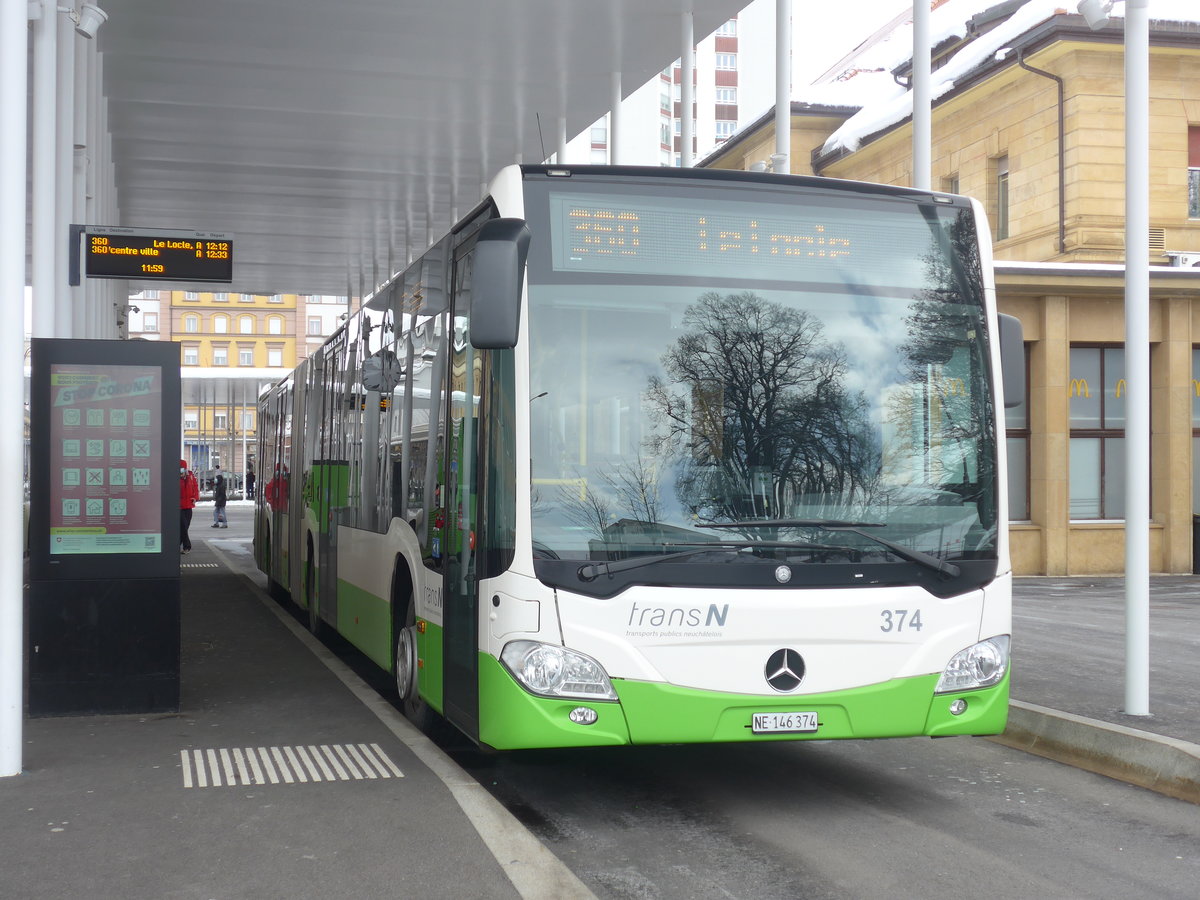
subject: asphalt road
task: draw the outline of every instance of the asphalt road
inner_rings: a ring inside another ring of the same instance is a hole
[[[994,896],[1007,898],[1194,898],[1200,875],[1200,816],[1194,806],[974,738],[895,741],[654,748],[512,754],[480,767],[467,752],[458,759],[601,898],[652,900],[703,900],[707,898],[952,898]]]

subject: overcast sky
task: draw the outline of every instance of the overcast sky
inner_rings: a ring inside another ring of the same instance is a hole
[[[860,43],[897,15],[912,8],[910,0],[792,0],[793,31],[793,85],[807,84],[852,50]],[[773,6],[773,0],[765,0]]]

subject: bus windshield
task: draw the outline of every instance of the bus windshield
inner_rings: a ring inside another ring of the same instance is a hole
[[[527,214],[536,235],[529,270],[531,509],[535,557],[598,561],[687,552],[688,566],[728,562],[731,553],[692,553],[707,542],[752,553],[756,541],[774,554],[804,553],[805,562],[900,561],[888,544],[942,559],[995,559],[997,534],[996,444],[982,278],[974,217],[968,204],[814,188],[676,182],[667,191],[573,178],[568,184],[528,183]]]

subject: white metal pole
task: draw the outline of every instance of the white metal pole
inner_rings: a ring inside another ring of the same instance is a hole
[[[33,28],[32,173],[32,239],[33,337],[55,338],[55,224],[56,170],[55,163],[57,51],[57,8],[55,0],[43,0],[42,11]]]
[[[1126,205],[1125,361],[1127,386],[1125,483],[1126,513],[1126,665],[1125,710],[1128,715],[1149,715],[1149,528],[1150,414],[1149,289],[1149,31],[1148,0],[1126,0],[1124,30],[1125,53]]]
[[[9,323],[24,321],[26,221],[26,167],[28,34],[27,3],[14,1],[0,3],[0,134],[8,137],[0,141],[0,318]],[[23,468],[11,464],[0,475],[0,777],[16,776],[22,771],[24,634],[23,605]],[[23,418],[23,328],[0,328],[0,386],[0,421],[10,426]],[[0,459],[15,460],[23,458],[23,433],[14,427],[0,428]]]
[[[694,157],[693,145],[694,129],[694,79],[695,59],[693,15],[685,12],[682,16],[681,39],[681,63],[680,76],[681,80],[680,135],[680,165],[685,168],[693,166]]]
[[[103,174],[103,167],[100,136],[100,113],[101,93],[99,82],[101,71],[101,57],[93,40],[84,42],[87,48],[87,74],[85,138],[86,156],[84,213],[80,224],[98,224],[99,187]],[[101,297],[97,281],[83,277],[85,302],[88,312],[88,333],[97,337],[104,337],[100,307]]]
[[[791,169],[790,153],[791,99],[791,0],[776,0],[776,43],[775,142],[772,170],[777,173],[789,173]]]
[[[559,116],[557,122],[557,140],[556,163],[563,166],[567,160],[567,125],[565,116]],[[453,217],[456,224],[457,222],[457,217]]]
[[[84,224],[86,216],[86,188],[89,148],[88,139],[88,127],[89,99],[88,84],[90,51],[94,51],[94,40],[72,40],[74,53],[73,82],[71,169],[72,176],[70,193],[71,209],[69,223]],[[68,288],[71,293],[74,325],[73,332],[77,337],[94,338],[100,336],[90,328],[88,318],[89,311],[85,287],[85,280],[81,278],[81,285]],[[66,260],[69,266],[71,252],[78,254],[80,247],[69,248]]]
[[[615,165],[621,162],[621,154],[619,148],[619,141],[622,129],[622,78],[620,70],[611,73],[610,124],[608,137],[609,149],[609,163]]]
[[[68,241],[73,210],[74,154],[75,36],[73,22],[66,15],[57,15],[58,25],[56,135],[56,144],[53,152],[56,177],[54,240],[55,273],[53,286],[55,301],[55,336],[67,338],[80,336],[74,330],[73,290],[68,283]]]
[[[930,0],[916,0],[913,7],[912,106],[912,141],[913,171],[912,178],[914,187],[927,190],[931,188],[931,49]]]

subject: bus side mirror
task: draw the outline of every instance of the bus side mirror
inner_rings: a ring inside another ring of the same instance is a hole
[[[501,218],[484,223],[478,234],[472,278],[470,309],[470,342],[476,349],[511,349],[518,340],[522,287],[531,233],[522,219]]]
[[[1017,318],[1003,314],[998,314],[1002,381],[1005,408],[1012,408],[1020,405],[1025,399],[1026,388],[1025,381],[1026,369],[1022,326]]]

